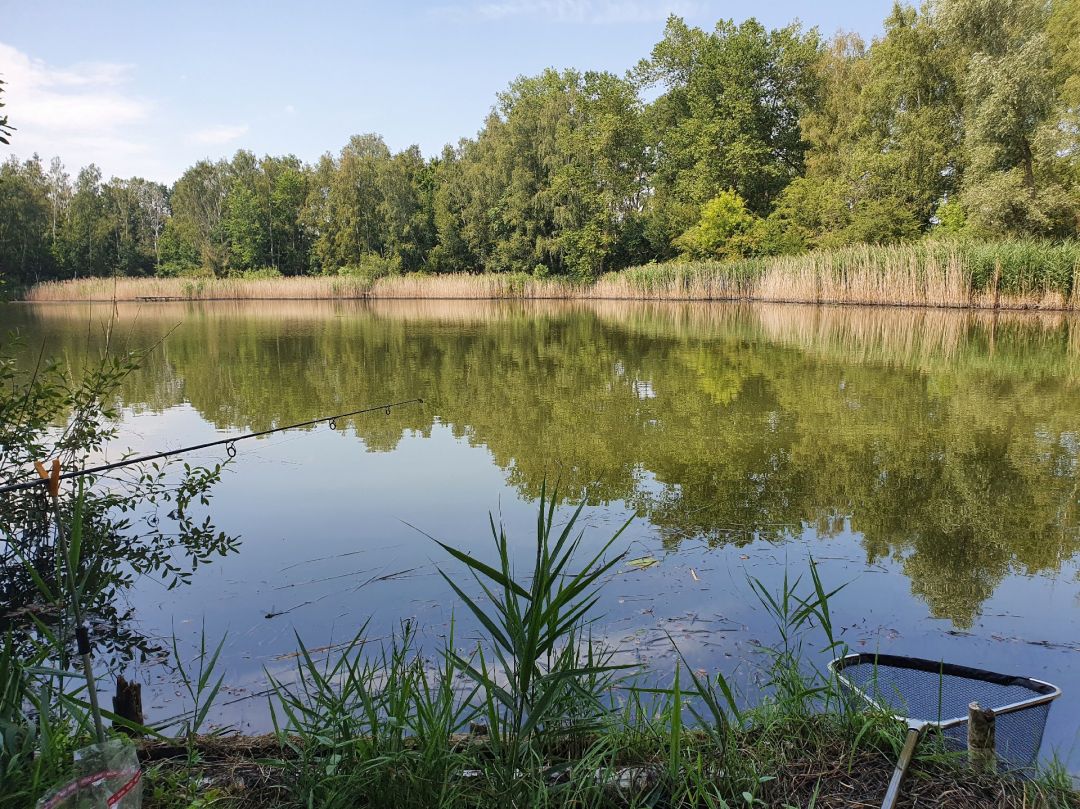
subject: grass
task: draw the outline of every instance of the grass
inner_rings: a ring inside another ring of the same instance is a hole
[[[884,793],[903,733],[893,718],[853,706],[829,673],[808,664],[805,643],[813,633],[824,653],[841,653],[828,604],[838,590],[826,588],[812,559],[806,576],[785,579],[777,592],[751,577],[746,586],[776,625],[776,641],[763,655],[768,697],[746,709],[721,675],[693,670],[679,654],[668,686],[646,685],[642,673],[616,664],[613,651],[591,637],[593,610],[605,578],[620,558],[611,554],[618,532],[593,553],[582,555],[584,534],[576,528],[581,507],[557,528],[555,501],[541,493],[532,566],[518,574],[505,532],[490,519],[494,553],[492,564],[438,542],[468,576],[442,573],[482,632],[476,645],[462,650],[453,634],[433,657],[422,650],[411,621],[383,645],[366,641],[364,626],[341,652],[317,660],[299,638],[295,677],[269,676],[275,731],[269,737],[197,736],[225,677],[216,672],[221,646],[201,642],[196,665],[176,661],[192,710],[177,721],[179,739],[155,738],[142,744],[146,809],[281,807],[440,807],[446,809],[513,807],[704,807],[714,808],[876,806]],[[79,699],[43,687],[57,680],[44,647],[37,659],[24,661],[0,654],[1,771],[5,778],[0,806],[29,807],[43,788],[68,775],[70,751],[85,744],[91,730]],[[1080,798],[1059,768],[1028,781],[970,772],[959,756],[931,740],[923,742],[901,806],[948,804],[954,807],[1079,807]]]
[[[982,242],[928,240],[909,244],[881,246],[863,245],[788,257],[758,258],[723,263],[679,261],[635,267],[603,275],[590,284],[518,274],[395,275],[373,279],[353,276],[309,276],[285,278],[147,278],[84,279],[39,284],[27,292],[26,301],[272,299],[549,299],[752,300],[817,303],[1004,309],[1074,310],[1080,307],[1080,242],[1055,243],[1037,240]]]

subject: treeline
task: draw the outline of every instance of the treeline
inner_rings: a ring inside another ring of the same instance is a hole
[[[918,9],[896,4],[881,37],[868,45],[852,33],[825,40],[796,24],[770,31],[753,19],[704,31],[672,16],[652,54],[625,75],[567,70],[516,79],[499,99],[477,135],[426,159],[415,146],[394,154],[377,134],[354,136],[337,155],[325,154],[316,164],[240,151],[229,161],[197,162],[170,188],[138,178],[105,180],[93,164],[71,178],[60,161],[10,160],[0,166],[0,270],[12,286],[91,275],[390,274],[401,272],[520,272],[592,278],[602,272],[680,256],[723,259],[797,253],[808,249],[917,239],[930,232],[986,238],[1026,235],[1066,239],[1080,233],[1080,0],[932,0]]]

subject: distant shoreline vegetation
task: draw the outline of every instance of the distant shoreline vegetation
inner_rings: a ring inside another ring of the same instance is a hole
[[[981,243],[1020,239],[1073,240],[1080,233],[1080,0],[931,0],[917,8],[897,3],[873,43],[846,32],[827,39],[797,23],[769,30],[755,19],[698,28],[673,15],[650,53],[625,74],[553,69],[515,79],[498,95],[476,134],[427,156],[416,145],[394,150],[376,133],[359,134],[313,161],[241,150],[228,159],[200,159],[170,185],[141,178],[106,177],[94,164],[69,173],[60,158],[0,162],[0,273],[9,296],[42,282],[93,277],[180,278],[161,289],[232,289],[248,273],[320,279],[308,284],[290,280],[288,289],[323,295],[429,294],[438,287],[463,296],[470,290],[591,288],[635,296],[745,295],[746,278],[759,279],[766,297],[824,300],[834,287],[825,275],[821,292],[761,268],[804,268],[819,260],[858,255],[857,246],[911,244],[954,237]],[[919,289],[919,273],[882,265],[880,274],[845,285],[840,300],[906,301],[969,305],[963,278],[948,274],[941,287]],[[1035,277],[1014,289],[1003,265],[998,305],[1047,304],[1039,291],[1071,297],[1071,282]],[[415,273],[470,275],[476,273],[563,281],[401,281]],[[969,290],[999,292],[974,266]],[[634,269],[655,262],[677,262],[662,270]],[[212,284],[190,276],[229,279]],[[324,280],[342,274],[358,281]]]
[[[94,278],[42,283],[31,288],[23,299],[34,302],[278,299],[572,299],[730,300],[993,309],[1080,310],[1080,241],[1054,243],[1032,240],[977,243],[930,240],[911,244],[845,247],[793,256],[721,261],[677,261],[633,267],[588,281],[516,273],[448,274],[354,272],[330,276],[285,277],[264,271],[223,278],[203,276],[168,278]]]

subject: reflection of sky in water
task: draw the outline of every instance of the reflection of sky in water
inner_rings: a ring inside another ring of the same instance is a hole
[[[664,679],[675,664],[668,633],[695,667],[721,669],[749,696],[755,692],[759,645],[773,642],[776,633],[749,590],[747,574],[776,589],[786,569],[798,576],[812,553],[828,586],[849,582],[832,604],[837,630],[852,649],[924,656],[1046,679],[1065,688],[1051,715],[1046,741],[1080,770],[1080,575],[1075,557],[1079,330],[1060,320],[1028,329],[1028,321],[979,318],[954,313],[781,307],[634,306],[603,301],[583,309],[502,307],[491,303],[425,302],[364,305],[261,302],[249,305],[143,307],[137,320],[125,314],[136,344],[150,344],[177,322],[184,322],[123,394],[130,405],[116,450],[154,451],[223,437],[214,424],[240,432],[419,394],[433,403],[386,418],[377,412],[335,434],[325,427],[242,442],[213,498],[217,527],[242,537],[241,553],[200,568],[191,585],[171,591],[145,579],[129,594],[139,631],[165,641],[173,630],[191,658],[203,623],[211,644],[228,632],[218,721],[251,730],[266,730],[265,669],[288,678],[298,633],[314,649],[348,641],[366,620],[370,638],[386,637],[404,618],[416,618],[428,650],[437,650],[455,609],[452,594],[434,568],[463,573],[422,531],[481,556],[492,554],[488,510],[503,520],[524,565],[531,562],[539,479],[599,482],[582,517],[588,549],[606,540],[638,507],[644,510],[618,542],[628,559],[653,555],[660,563],[645,570],[622,565],[604,586],[595,633]],[[24,322],[74,363],[82,353],[86,314],[43,307],[0,310],[0,317]],[[128,671],[147,683],[143,699],[150,721],[174,714],[181,702],[169,668],[148,663]],[[476,627],[458,608],[458,646],[469,646]],[[185,459],[205,463],[226,458],[220,447]]]
[[[474,626],[435,571],[436,563],[461,573],[420,530],[482,556],[491,554],[488,509],[506,524],[511,541],[528,561],[535,528],[534,504],[522,501],[484,447],[473,447],[437,426],[430,437],[407,436],[394,451],[369,453],[355,436],[322,429],[244,442],[214,496],[213,509],[219,528],[243,533],[242,553],[201,569],[190,586],[168,592],[148,581],[131,593],[140,631],[166,639],[173,629],[191,655],[203,622],[212,641],[228,633],[224,665],[228,674],[217,720],[254,731],[267,729],[264,669],[289,680],[293,670],[296,632],[314,649],[349,640],[365,620],[372,638],[386,637],[404,618],[417,618],[429,650],[437,649],[456,613],[459,646],[469,646]],[[643,571],[623,564],[605,585],[596,633],[620,651],[620,659],[645,663],[661,678],[673,670],[674,656],[667,638],[669,633],[694,667],[724,670],[745,694],[754,694],[760,654],[755,646],[775,638],[767,618],[752,597],[745,576],[752,575],[777,588],[786,568],[793,574],[805,570],[808,554],[816,557],[827,586],[848,583],[832,604],[838,633],[853,650],[911,654],[1033,676],[1063,685],[1066,693],[1051,713],[1045,742],[1077,765],[1080,753],[1075,727],[1080,711],[1080,673],[1080,589],[1075,562],[1054,575],[1010,576],[998,587],[975,626],[960,632],[947,620],[933,619],[902,573],[899,559],[868,563],[857,534],[846,528],[825,539],[809,528],[796,530],[792,542],[716,548],[690,540],[669,551],[646,520],[636,519],[618,543],[630,558],[653,555],[660,563]],[[125,433],[136,450],[211,439],[217,433],[187,406],[129,418]],[[168,669],[160,666],[137,671],[148,684],[144,700],[149,718],[168,716],[176,709],[177,688]],[[590,548],[603,541],[630,515],[621,504],[585,509],[581,522]],[[639,470],[639,487],[660,491],[648,470]],[[224,456],[211,453],[198,459],[207,463]]]

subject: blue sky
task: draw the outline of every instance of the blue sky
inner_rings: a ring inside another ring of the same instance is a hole
[[[239,147],[262,153],[293,153],[307,161],[340,148],[352,133],[380,132],[394,151],[417,142],[426,155],[477,131],[496,96],[515,76],[534,74],[549,66],[622,72],[646,55],[661,35],[667,13],[677,13],[696,25],[712,28],[717,19],[756,17],[771,28],[798,18],[828,35],[841,28],[876,37],[893,0],[848,0],[832,3],[778,1],[754,3],[723,0],[454,0],[390,3],[183,2],[179,3],[0,0],[0,72],[8,82],[5,109],[17,130],[10,147],[0,147],[0,156],[60,155],[73,175],[81,165],[95,161],[107,176],[136,174],[169,183],[198,158],[230,156]]]

